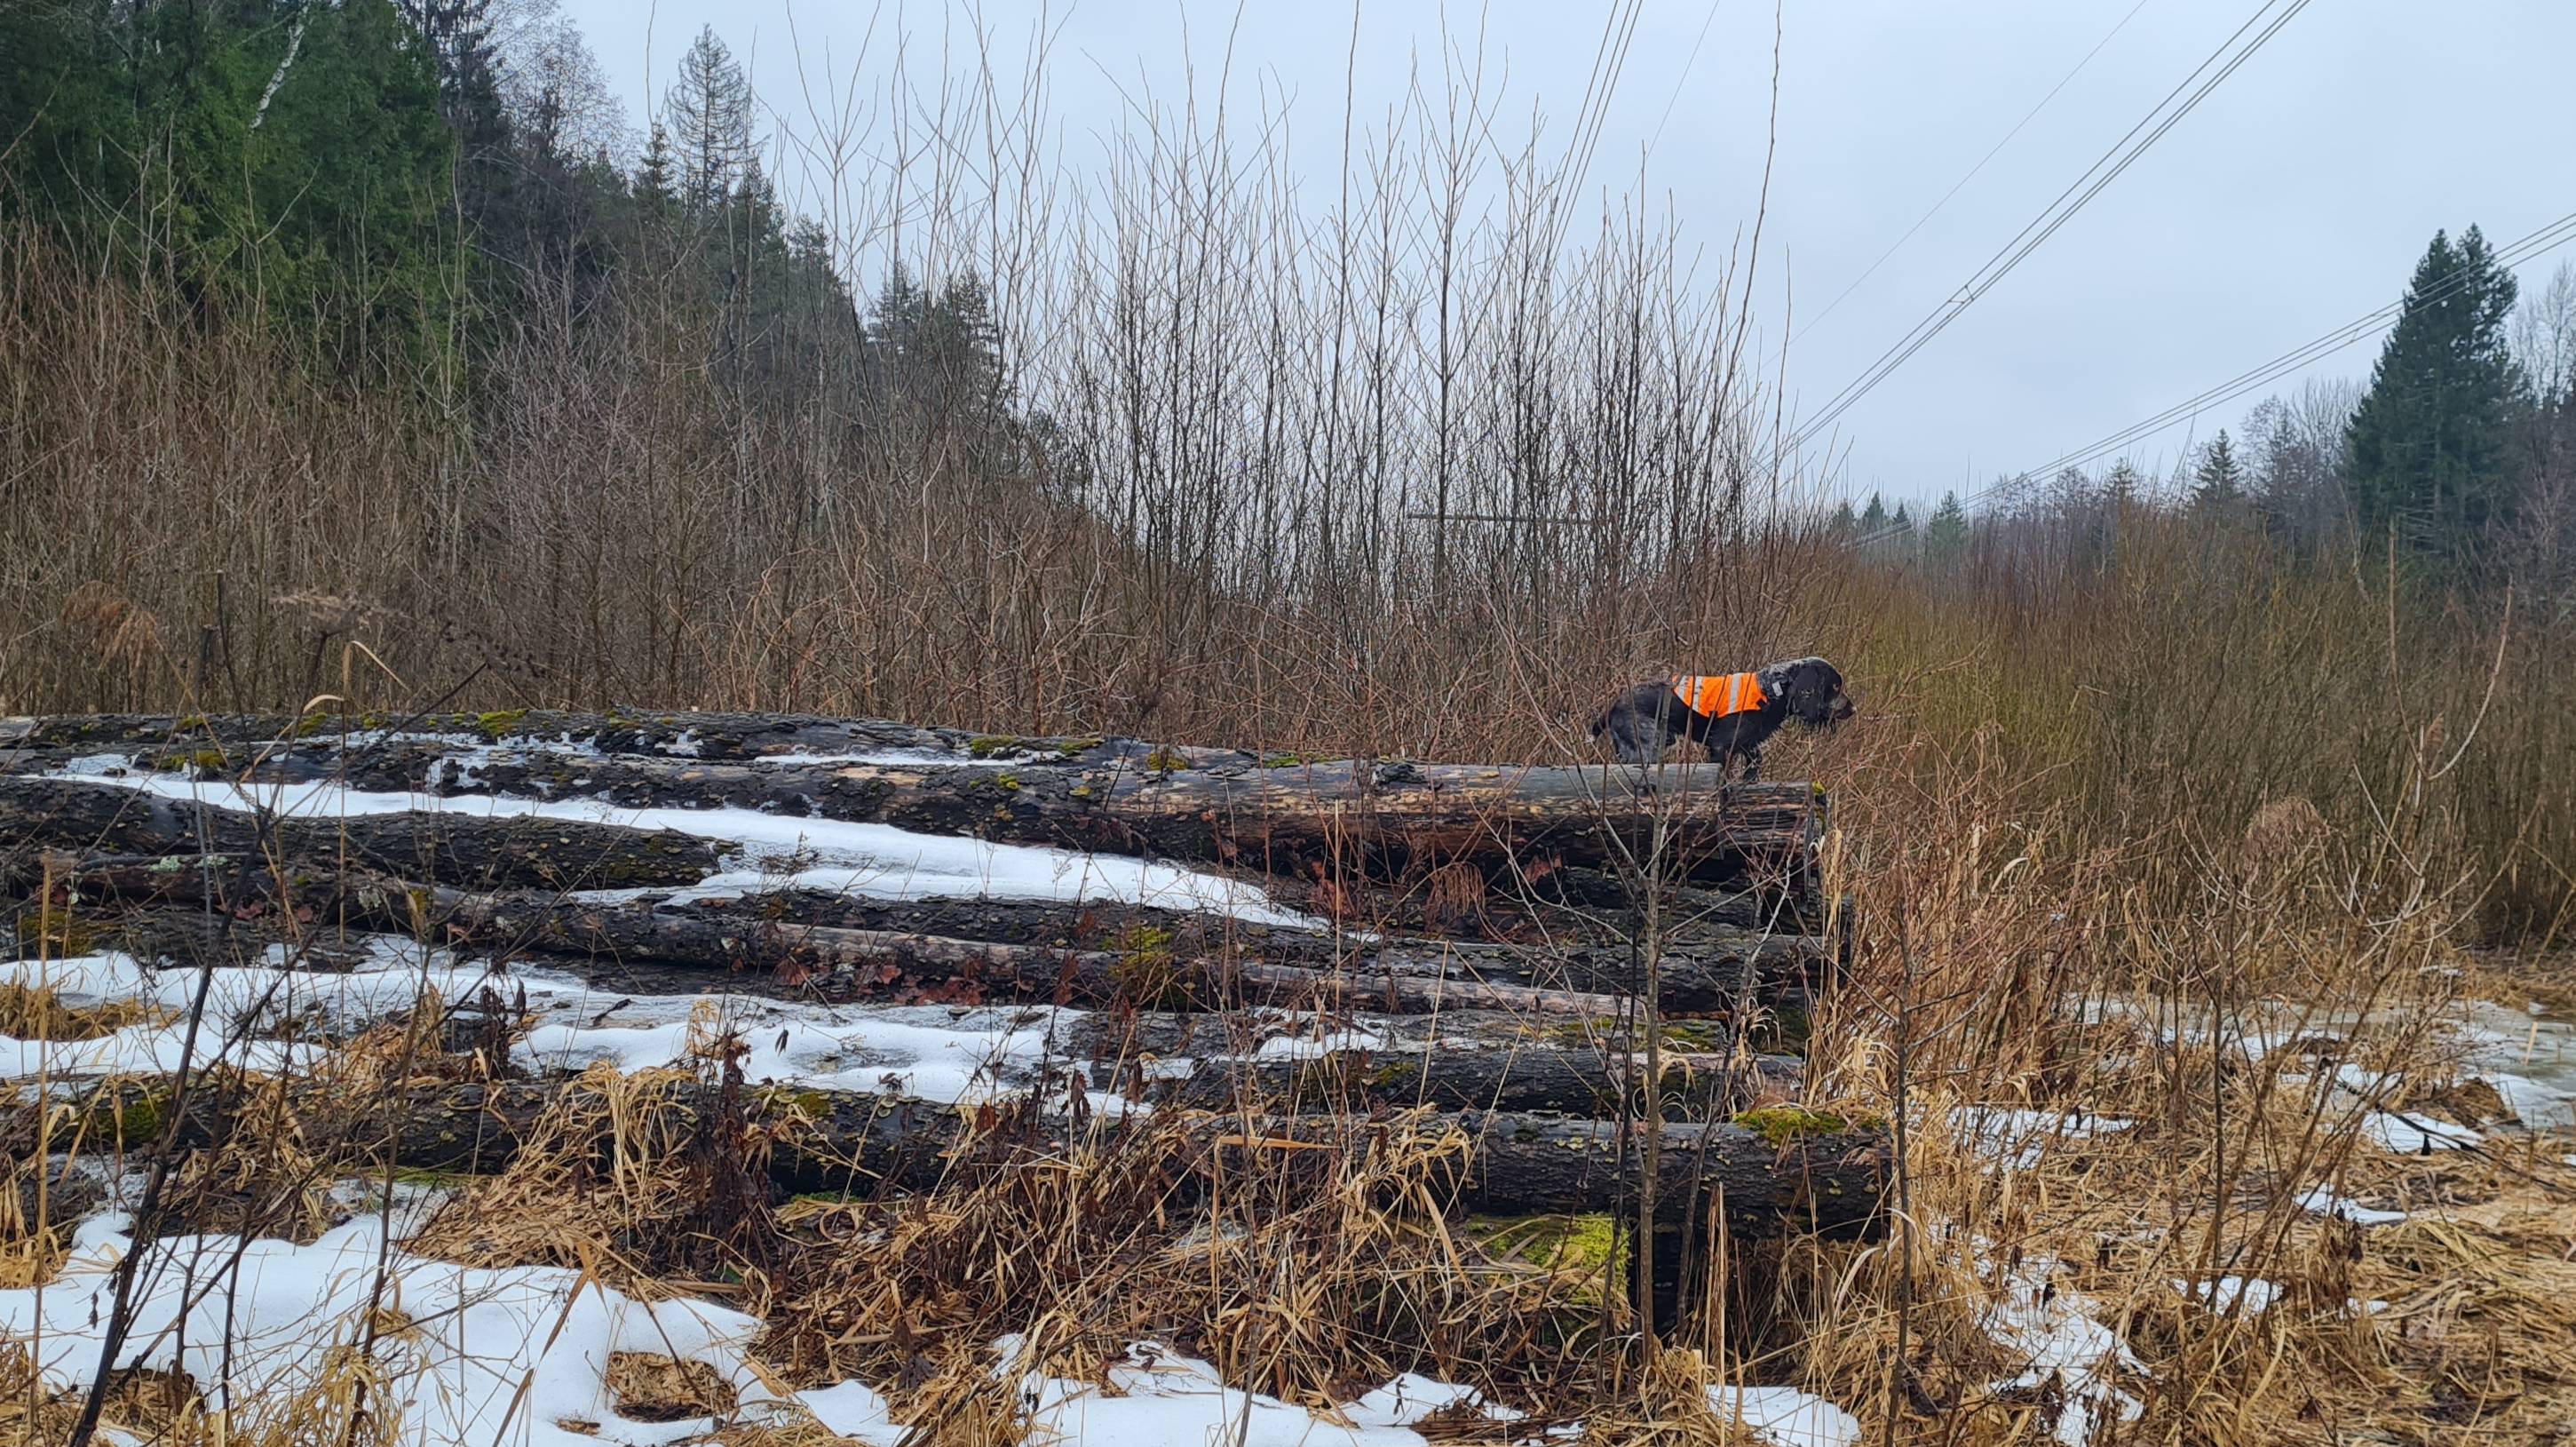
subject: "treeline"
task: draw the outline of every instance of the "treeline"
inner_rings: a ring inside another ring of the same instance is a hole
[[[2294,395],[2267,397],[2233,431],[2223,428],[2155,477],[2124,457],[2096,470],[2068,465],[2047,478],[2007,477],[1986,488],[1973,512],[1953,489],[1923,518],[1873,495],[1861,510],[1844,503],[1831,522],[1835,532],[1878,556],[1951,571],[1971,564],[2101,566],[2116,553],[2122,532],[2153,516],[2191,518],[2260,535],[2289,554],[2312,559],[2393,552],[2418,575],[2439,586],[2520,586],[2527,596],[2565,600],[2576,577],[2576,269],[2562,265],[2547,285],[2525,297],[2475,226],[2456,239],[2437,233],[2412,276],[2399,317],[2366,384],[2312,380]]]
[[[992,420],[1007,412],[997,341],[978,280],[962,274],[928,290],[897,268],[862,307],[823,224],[783,206],[764,165],[756,99],[741,67],[711,28],[700,33],[660,88],[665,101],[640,147],[580,33],[541,0],[76,0],[0,7],[0,217],[39,230],[203,322],[253,318],[292,338],[353,385],[420,385],[472,402],[494,384],[492,360],[535,337],[649,325],[702,332],[704,373],[730,402],[785,414],[817,406],[868,413],[929,391]]]

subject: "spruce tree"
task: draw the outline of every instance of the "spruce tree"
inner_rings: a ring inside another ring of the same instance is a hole
[[[1955,489],[1947,492],[1926,525],[1923,539],[1925,560],[1939,566],[1952,565],[1964,557],[1970,537],[1970,527]]]
[[[2438,568],[2470,562],[2490,528],[2510,510],[2506,441],[2521,379],[2505,337],[2517,287],[2474,226],[2455,243],[2438,231],[2412,276],[2400,316],[2373,370],[2370,387],[2347,430],[2347,476],[2351,499],[2367,539],[2393,531],[2410,554]]]
[[[1874,539],[1887,528],[1889,521],[1881,496],[1873,491],[1860,518],[1860,536],[1864,539]]]
[[[2192,505],[2197,512],[2218,513],[2240,507],[2246,496],[2242,470],[2227,430],[2221,429],[2203,452],[2194,474]]]

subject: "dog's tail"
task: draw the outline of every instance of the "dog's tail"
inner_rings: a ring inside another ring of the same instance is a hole
[[[1590,724],[1587,737],[1597,740],[1607,729],[1612,714],[1615,710],[1615,705],[1604,709]]]

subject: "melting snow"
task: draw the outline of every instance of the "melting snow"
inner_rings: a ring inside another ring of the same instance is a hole
[[[1994,1384],[1997,1391],[2026,1391],[2054,1384],[2062,1394],[2052,1436],[2065,1447],[2086,1447],[2098,1427],[2109,1420],[2131,1421],[2143,1414],[2143,1403],[2115,1385],[2114,1376],[2122,1370],[2144,1372],[2144,1365],[2111,1329],[2098,1320],[2090,1298],[2055,1286],[2059,1263],[2052,1257],[2036,1253],[2000,1275],[2001,1299],[1985,1307],[1979,1323],[1987,1337],[2028,1364],[2022,1374]],[[1988,1269],[1991,1243],[1977,1242],[1981,1271]]]
[[[2213,1312],[2227,1312],[2241,1307],[2246,1315],[2261,1314],[2277,1301],[2282,1293],[2281,1286],[2267,1280],[2228,1275],[2213,1281],[2195,1282],[2174,1279],[2172,1284],[2177,1292],[2193,1299]]]
[[[1712,1385],[1706,1389],[1710,1409],[1730,1421],[1737,1421],[1773,1447],[1854,1447],[1861,1437],[1860,1423],[1836,1404],[1791,1387]]]
[[[2373,1113],[2363,1122],[2363,1136],[2384,1148],[2398,1154],[2415,1155],[2467,1147],[2479,1143],[2483,1137],[2474,1130],[2422,1116],[2382,1111]]]
[[[1216,1441],[1232,1447],[1423,1447],[1424,1438],[1409,1428],[1436,1412],[1480,1400],[1474,1391],[1407,1374],[1324,1417],[1267,1396],[1224,1385],[1209,1363],[1175,1355],[1150,1342],[1130,1347],[1127,1362],[1108,1368],[1109,1396],[1097,1385],[1022,1373],[1020,1389],[1031,1416],[1030,1444],[1096,1443],[1104,1447],[1197,1447]],[[1026,1354],[1022,1339],[1008,1336],[996,1345],[1004,1357],[1000,1375],[1011,1375]],[[1517,1420],[1518,1412],[1487,1404],[1480,1409],[1492,1422]]]
[[[2340,1196],[2329,1186],[2320,1185],[2303,1192],[2298,1198],[2298,1205],[2311,1214],[2346,1220],[2362,1225],[2382,1225],[2399,1223],[2411,1219],[2411,1212],[2364,1207]]]
[[[1953,1110],[1951,1120],[1961,1142],[1982,1159],[2008,1161],[2015,1169],[2032,1169],[2052,1143],[2087,1139],[2132,1129],[2132,1120],[2073,1112],[1974,1106]]]
[[[760,1321],[727,1309],[685,1299],[647,1305],[565,1268],[472,1269],[384,1248],[386,1217],[370,1214],[333,1229],[311,1243],[188,1235],[160,1241],[138,1277],[132,1330],[114,1365],[186,1371],[209,1392],[209,1404],[256,1422],[260,1407],[309,1386],[331,1348],[355,1345],[372,1306],[399,1313],[407,1325],[375,1337],[374,1355],[406,1401],[398,1441],[422,1447],[472,1443],[522,1447],[660,1447],[715,1430],[714,1418],[642,1423],[618,1416],[604,1377],[611,1352],[633,1350],[705,1362],[754,1410],[778,1400],[743,1354]],[[134,1247],[121,1213],[95,1217],[80,1229],[80,1250],[59,1279],[40,1289],[0,1291],[0,1335],[29,1347],[49,1384],[85,1388],[100,1366],[116,1259]],[[567,1430],[562,1422],[597,1423],[596,1435]]]

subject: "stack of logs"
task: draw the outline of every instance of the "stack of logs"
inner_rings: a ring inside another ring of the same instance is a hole
[[[1633,1195],[1648,1151],[1635,1117],[1659,1120],[1658,1196],[1672,1225],[1718,1200],[1735,1234],[1867,1229],[1877,1217],[1889,1154],[1884,1131],[1799,1108],[1801,1022],[1834,968],[1812,866],[1826,799],[1805,783],[1719,785],[1703,771],[1322,760],[1116,739],[994,737],[868,720],[712,714],[629,717],[519,712],[401,719],[103,716],[0,720],[0,891],[29,905],[110,901],[129,949],[152,950],[155,933],[287,913],[315,928],[405,933],[497,959],[544,963],[640,993],[727,989],[833,1001],[1082,1006],[1077,1085],[1119,1090],[1218,1142],[1293,1142],[1348,1150],[1391,1110],[1425,1105],[1467,1136],[1452,1182],[1463,1206],[1504,1213],[1614,1209]],[[462,805],[327,815],[273,806],[319,781],[370,792],[605,801],[620,808],[749,810],[1154,860],[1243,881],[1325,928],[1150,906],[984,898],[870,899],[785,888],[689,889],[739,863],[721,832],[629,827]],[[790,1188],[931,1187],[973,1124],[972,1114],[882,1093],[796,1091],[803,1128],[773,1155],[773,1174]],[[565,1082],[503,1080],[425,1088],[386,1116],[385,1144],[410,1168],[492,1170]],[[1247,1049],[1246,1020],[1343,1022],[1366,1015],[1376,1047],[1266,1054]],[[1650,1089],[1637,1020],[1648,982],[1665,1025]],[[202,788],[141,790],[107,770],[196,779]],[[1154,1055],[1198,1061],[1185,1075],[1132,1068]],[[205,1107],[175,1128],[217,1133]]]

